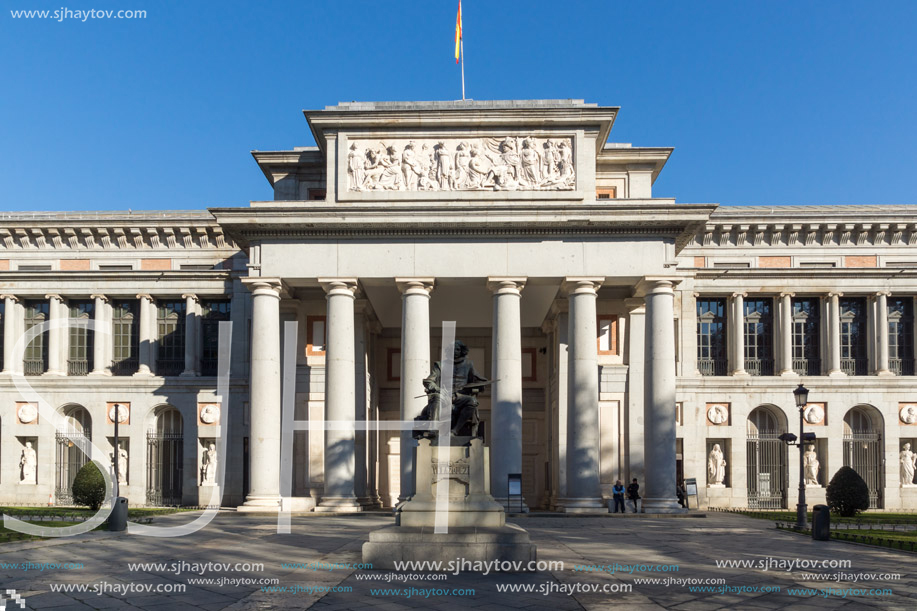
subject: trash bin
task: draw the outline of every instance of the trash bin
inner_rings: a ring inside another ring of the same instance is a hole
[[[830,540],[830,511],[828,506],[820,504],[813,507],[812,538],[816,540],[825,541]]]
[[[128,499],[124,497],[116,497],[113,509],[108,519],[108,531],[124,531],[126,528],[128,512]]]

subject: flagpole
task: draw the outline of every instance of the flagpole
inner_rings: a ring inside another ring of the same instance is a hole
[[[460,38],[460,46],[461,68],[462,90],[462,100],[465,101],[465,91],[464,68],[464,63],[463,40],[463,34]]]

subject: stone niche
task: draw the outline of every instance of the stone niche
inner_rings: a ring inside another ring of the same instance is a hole
[[[488,492],[487,481],[489,451],[480,439],[474,439],[464,446],[433,447],[430,440],[422,439],[415,451],[415,495],[396,510],[396,524],[370,532],[369,542],[363,544],[363,562],[372,564],[374,568],[393,569],[396,561],[411,561],[438,560],[445,562],[459,558],[471,561],[521,561],[523,565],[536,558],[536,547],[525,530],[513,524],[506,524],[504,509]]]

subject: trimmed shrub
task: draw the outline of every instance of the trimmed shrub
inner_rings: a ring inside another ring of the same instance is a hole
[[[866,483],[855,470],[848,466],[844,466],[837,471],[827,486],[826,495],[826,501],[832,512],[844,517],[854,517],[859,512],[869,508],[869,490]]]
[[[95,511],[99,509],[106,496],[105,483],[103,476],[95,463],[89,460],[80,470],[75,477],[72,487],[72,492],[74,504],[89,506],[91,510]]]

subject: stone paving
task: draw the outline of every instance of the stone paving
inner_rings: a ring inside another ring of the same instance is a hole
[[[0,596],[9,588],[22,595],[28,609],[79,609],[212,610],[311,609],[329,611],[352,609],[550,609],[678,609],[703,611],[709,609],[917,609],[917,575],[910,569],[917,557],[911,554],[838,542],[814,542],[810,538],[774,530],[772,522],[716,512],[703,519],[621,518],[616,516],[565,518],[530,516],[515,521],[530,531],[541,561],[564,561],[564,568],[531,573],[469,573],[440,575],[423,570],[397,572],[326,567],[332,563],[360,563],[360,548],[369,531],[392,522],[387,515],[337,516],[319,515],[293,516],[291,535],[277,535],[274,518],[222,512],[205,529],[186,537],[161,538],[95,533],[76,538],[0,545]],[[796,570],[749,568],[717,568],[716,560],[749,561],[762,564],[798,560],[852,561],[850,567]],[[83,563],[82,568],[11,569],[10,563]],[[189,522],[197,514],[179,514],[156,518],[153,527]],[[901,580],[853,581],[854,576],[881,573],[901,573]],[[645,565],[639,570],[576,570],[577,566]],[[726,580],[712,584],[664,584],[665,579]],[[240,566],[235,570],[199,563],[263,563],[263,567]],[[320,569],[284,567],[283,563],[324,563]],[[161,562],[162,566],[131,570],[128,564]],[[869,588],[890,588],[891,594],[864,595]],[[841,581],[830,581],[827,573],[845,573]],[[822,573],[818,581],[806,581],[805,574]],[[636,583],[642,579],[659,579],[660,583]],[[262,586],[262,578],[278,582]],[[498,591],[507,587],[518,588],[515,592]],[[711,591],[691,591],[699,585]],[[115,589],[133,587],[128,594]],[[812,592],[790,591],[810,587]],[[654,570],[658,564],[671,570]]]

